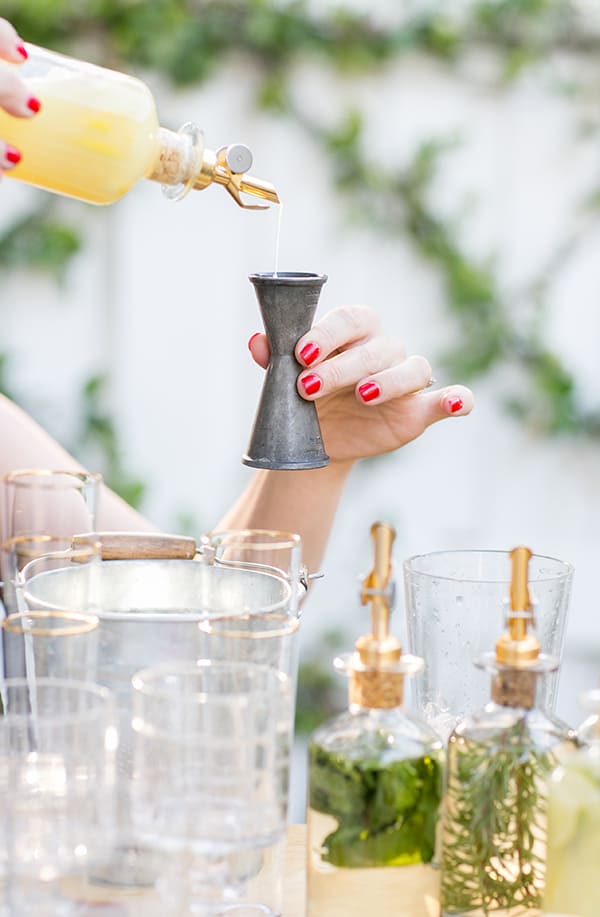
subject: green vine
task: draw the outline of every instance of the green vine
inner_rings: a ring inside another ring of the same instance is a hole
[[[113,419],[105,406],[105,393],[108,380],[105,376],[99,375],[91,377],[84,386],[83,395],[83,404],[82,427],[80,438],[80,446],[87,451],[95,449],[100,453],[104,477],[108,484],[133,507],[140,507],[146,488],[142,481],[128,473],[123,464],[117,433]]]
[[[41,205],[15,221],[0,237],[0,271],[6,271],[24,269],[45,272],[61,281],[71,258],[81,249],[81,238],[76,228],[66,223],[57,216],[54,200],[47,198]]]

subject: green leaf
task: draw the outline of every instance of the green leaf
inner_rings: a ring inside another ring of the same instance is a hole
[[[327,863],[350,868],[403,865],[419,862],[429,862],[433,855],[438,814],[441,797],[441,768],[439,762],[430,757],[388,762],[377,758],[357,759],[327,751],[314,742],[309,746],[309,804],[312,809],[330,815],[337,820],[339,826],[324,839],[322,856]]]
[[[36,210],[17,220],[0,238],[0,268],[9,271],[24,268],[50,273],[59,278],[63,275],[68,263],[81,247],[80,235],[73,227],[57,219],[46,207]]]

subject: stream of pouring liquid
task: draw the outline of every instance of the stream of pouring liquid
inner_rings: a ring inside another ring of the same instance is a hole
[[[280,246],[280,239],[282,219],[283,209],[283,203],[280,202],[278,206],[277,226],[276,230],[275,249],[275,263],[273,277],[278,277],[279,256]]]

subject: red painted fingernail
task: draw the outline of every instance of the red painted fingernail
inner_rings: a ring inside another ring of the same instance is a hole
[[[369,402],[380,396],[381,390],[377,383],[370,381],[364,383],[358,387],[358,392],[361,398],[365,402]]]
[[[248,341],[248,347],[250,350],[252,342],[259,336],[260,336],[260,332],[255,332],[257,333],[252,334]]]
[[[24,60],[28,60],[28,53],[24,45],[25,44],[20,43],[22,44],[17,45],[16,49],[18,53],[22,56]]]
[[[460,411],[463,407],[463,403],[462,399],[458,398],[449,399],[448,403],[451,411],[453,413]]]
[[[38,113],[41,108],[41,102],[35,97],[30,97],[26,103],[28,108],[34,113]]]
[[[305,365],[310,365],[320,356],[320,350],[319,346],[311,342],[304,345],[304,346],[300,351],[300,356]]]
[[[316,374],[308,374],[301,379],[301,383],[307,395],[312,395],[318,392],[322,385],[322,381]]]
[[[6,161],[13,165],[15,165],[19,163],[22,157],[22,155],[20,151],[11,145],[7,144],[5,147],[4,158],[5,156]]]

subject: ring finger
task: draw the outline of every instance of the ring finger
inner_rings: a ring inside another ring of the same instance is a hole
[[[337,390],[359,385],[373,377],[377,377],[396,366],[404,364],[404,346],[399,339],[384,337],[374,338],[366,343],[341,353],[318,365],[315,370],[301,374],[298,380],[298,389],[301,395],[312,397],[327,395]]]
[[[426,358],[420,355],[412,355],[402,362],[371,377],[360,380],[356,387],[356,396],[359,401],[368,404],[376,404],[385,402],[395,398],[417,393],[429,387],[431,383],[431,367]]]

